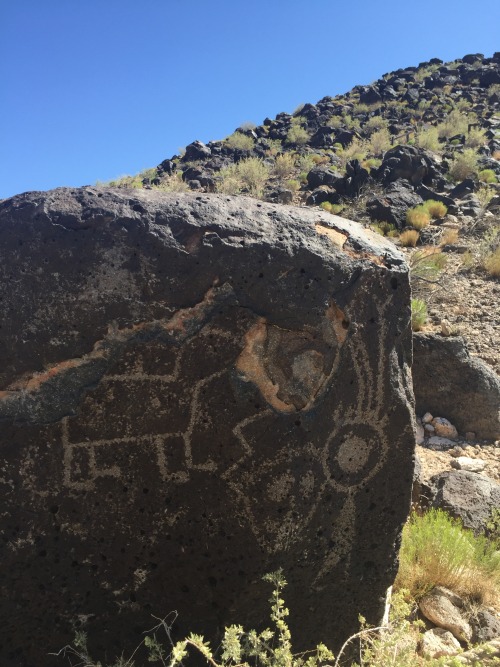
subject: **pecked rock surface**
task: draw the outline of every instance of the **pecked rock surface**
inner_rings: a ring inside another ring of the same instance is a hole
[[[72,639],[74,627],[84,627],[94,640],[93,655],[103,658],[135,648],[154,616],[179,612],[173,638],[193,630],[213,639],[232,621],[259,628],[266,622],[268,589],[261,576],[282,566],[289,585],[285,592],[298,651],[328,637],[337,645],[357,628],[359,612],[375,624],[383,615],[386,589],[394,578],[400,530],[408,512],[413,468],[414,423],[410,374],[411,334],[407,267],[391,243],[349,221],[318,212],[271,205],[244,198],[88,188],[24,194],[0,203],[0,282],[2,313],[0,340],[0,442],[2,513],[0,664],[19,667],[54,665],[48,654]]]

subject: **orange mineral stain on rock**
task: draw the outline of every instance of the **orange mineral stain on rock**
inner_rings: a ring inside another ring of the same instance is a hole
[[[286,403],[277,397],[280,388],[278,384],[273,383],[269,377],[264,364],[264,347],[267,337],[267,324],[265,318],[260,318],[256,324],[249,329],[245,336],[245,346],[237,360],[236,365],[237,370],[244,376],[246,380],[257,386],[265,400],[273,407],[280,412],[292,412],[296,410],[295,406]]]
[[[316,232],[320,234],[328,237],[332,243],[342,249],[345,243],[348,238],[348,235],[326,226],[319,223],[315,225]]]
[[[349,321],[342,310],[332,301],[326,311],[326,317],[334,332],[338,344],[343,345],[347,336]]]

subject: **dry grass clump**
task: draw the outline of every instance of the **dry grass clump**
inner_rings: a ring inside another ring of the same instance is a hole
[[[481,129],[482,128],[472,127],[466,138],[465,145],[471,148],[478,148],[482,146],[486,143],[487,139],[486,140],[485,130]]]
[[[408,210],[406,216],[406,220],[409,225],[415,229],[419,231],[426,227],[430,224],[430,215],[424,205],[420,205],[415,207]]]
[[[189,192],[190,190],[189,186],[182,178],[182,174],[176,171],[175,173],[165,178],[161,182],[156,188],[163,191],[170,192]]]
[[[486,256],[483,261],[483,268],[493,277],[500,277],[500,245],[496,250]]]
[[[369,153],[370,153],[376,156],[384,153],[391,148],[391,141],[389,131],[385,128],[381,128],[373,133],[370,137],[368,149]]]
[[[309,132],[303,127],[302,127],[298,118],[293,118],[291,126],[287,134],[286,138],[286,142],[289,144],[303,145],[307,143],[309,139]]]
[[[427,307],[424,301],[420,299],[411,299],[411,323],[413,331],[420,331],[423,327],[427,321],[428,315]]]
[[[447,209],[446,205],[441,202],[433,200],[427,200],[423,205],[424,210],[426,210],[433,219],[440,219],[444,217],[447,213]]]
[[[244,190],[249,194],[258,198],[262,197],[263,189],[269,178],[270,170],[268,166],[262,159],[256,158],[248,158],[219,171],[219,180],[217,184],[217,191],[226,194],[238,194]]]
[[[413,597],[418,600],[435,586],[443,586],[468,599],[500,609],[500,552],[496,551],[495,544],[483,536],[476,536],[470,531],[464,529],[460,521],[452,518],[440,509],[433,509],[421,516],[414,513],[404,528],[400,556],[400,566],[395,585],[395,589],[408,589]]]
[[[469,122],[470,122],[469,118],[464,114],[457,110],[453,110],[448,115],[445,121],[437,126],[438,134],[439,138],[449,138],[461,134],[467,134]]]
[[[409,230],[406,230],[401,233],[399,238],[402,246],[407,247],[415,247],[418,241],[419,237],[419,232],[413,229]]]
[[[435,127],[430,127],[421,131],[416,135],[416,145],[421,148],[432,151],[436,153],[440,151],[442,147],[439,141],[438,129]]]
[[[443,233],[440,240],[440,246],[452,245],[455,244],[458,239],[459,233],[458,229],[451,228],[443,229]]]

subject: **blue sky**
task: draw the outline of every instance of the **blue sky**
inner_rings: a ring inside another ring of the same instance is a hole
[[[436,57],[448,61],[475,51],[490,56],[499,49],[500,0],[483,0],[476,5],[468,0],[421,0],[409,3],[392,0],[246,0],[55,0],[0,0],[0,199],[27,190],[47,189],[63,185],[78,186],[134,173],[156,165],[195,139],[221,139],[247,120],[257,123],[282,111],[290,112],[300,104],[347,91],[356,84],[367,84],[389,71]]]

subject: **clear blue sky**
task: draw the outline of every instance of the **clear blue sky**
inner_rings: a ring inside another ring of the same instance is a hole
[[[415,2],[391,0],[129,0],[0,0],[0,199],[22,191],[88,184],[153,167],[196,138],[206,141],[224,137],[245,121],[259,122],[282,111],[292,111],[297,105],[347,91],[356,84],[367,84],[388,71],[437,57],[447,61],[475,51],[489,56],[500,47],[500,0],[419,0]]]

